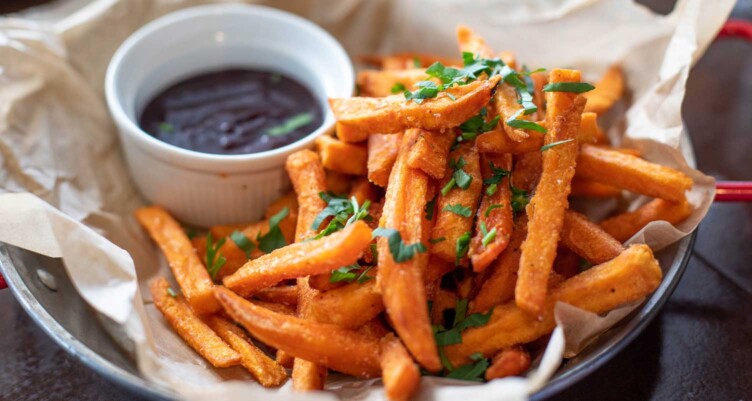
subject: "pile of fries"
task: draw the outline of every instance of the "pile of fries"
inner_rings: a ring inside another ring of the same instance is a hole
[[[383,68],[358,74],[359,97],[329,100],[337,121],[336,135],[317,139],[317,152],[306,150],[290,155],[285,166],[295,189],[269,207],[265,220],[249,225],[212,227],[206,234],[192,237],[159,206],[142,208],[135,215],[165,254],[180,289],[174,291],[163,277],[150,286],[155,305],[184,341],[216,368],[242,365],[264,386],[278,386],[286,381],[290,367],[295,390],[322,390],[329,369],[360,378],[381,377],[389,399],[406,401],[417,389],[422,374],[477,381],[524,374],[556,325],[552,310],[559,301],[599,314],[643,298],[658,287],[663,273],[646,245],[621,245],[650,221],[663,220],[676,224],[687,218],[692,210],[684,195],[694,182],[682,172],[643,160],[634,150],[611,148],[596,119],[620,99],[624,85],[621,70],[612,67],[595,87],[580,80],[580,71],[561,69],[531,71],[519,67],[511,53],[495,54],[482,39],[465,27],[457,28],[462,60],[410,55],[368,58]],[[656,198],[635,211],[617,214],[597,224],[569,207],[569,197],[618,198],[626,191]],[[253,345],[257,340],[276,352],[274,359]]]

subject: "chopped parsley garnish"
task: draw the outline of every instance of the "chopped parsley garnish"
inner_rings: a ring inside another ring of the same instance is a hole
[[[174,298],[176,298],[178,295],[172,288],[168,286],[166,291],[168,295]]]
[[[289,208],[285,207],[269,219],[269,231],[263,235],[259,232],[256,240],[258,244],[258,248],[264,252],[268,253],[288,245],[279,225],[281,220],[288,216],[289,212]]]
[[[175,131],[173,124],[166,122],[160,122],[158,125],[158,129],[160,132],[171,133]]]
[[[273,73],[272,75],[271,73],[270,80],[274,83],[278,83],[280,82],[282,78],[280,74],[278,73]]]
[[[425,215],[425,219],[428,220],[433,220],[434,213],[436,201],[436,196],[434,196],[431,200],[427,202],[425,207],[424,209]]]
[[[431,98],[435,98],[442,89],[443,91],[443,85],[441,87],[432,81],[421,81],[414,84],[418,89],[412,92],[407,90],[403,93],[407,101],[412,100],[416,103],[420,104],[425,99]]]
[[[510,185],[510,188],[512,192],[511,202],[512,210],[517,213],[524,211],[529,201],[527,191],[515,187]]]
[[[485,372],[490,365],[489,359],[485,358],[479,353],[475,353],[469,356],[475,362],[470,364],[464,365],[450,371],[446,377],[456,379],[469,381],[482,382],[484,381],[484,376]]]
[[[371,252],[373,261],[377,261],[378,259],[378,249],[377,244],[373,243],[369,245]]]
[[[266,134],[272,136],[279,136],[288,134],[312,122],[314,118],[313,114],[309,112],[304,112],[293,116],[289,118],[283,123],[277,126],[271,128],[266,131]]]
[[[399,82],[397,82],[392,86],[390,90],[392,94],[402,93],[402,92],[406,91],[406,89],[405,85]]]
[[[461,332],[468,328],[481,326],[487,324],[492,314],[493,309],[486,313],[477,313],[466,316],[468,303],[467,299],[457,300],[455,308],[454,318],[452,324],[446,327],[437,325],[433,326],[436,342],[438,346],[445,346],[457,344],[462,342]]]
[[[441,189],[441,194],[445,196],[456,186],[464,190],[468,188],[472,181],[472,177],[463,170],[463,168],[466,164],[464,158],[460,156],[458,160],[450,160],[450,167],[454,170],[452,177],[448,183]]]
[[[559,92],[582,93],[590,91],[596,88],[592,85],[584,82],[558,82],[556,83],[550,83],[544,86],[543,91],[546,92]]]
[[[185,231],[185,233],[189,240],[191,240],[197,236],[198,235],[197,231],[193,228],[187,228],[183,230]]]
[[[498,124],[500,119],[499,115],[495,117],[490,121],[486,123],[485,119],[488,113],[485,107],[481,109],[479,114],[469,119],[460,125],[461,134],[458,138],[458,140],[470,141],[476,138],[479,134],[493,130]]]
[[[485,217],[489,217],[491,211],[497,208],[502,208],[505,206],[502,204],[491,204],[486,210],[484,214]]]
[[[432,244],[434,244],[445,241],[447,239],[444,237],[438,237],[440,238],[431,239],[428,241]]]
[[[498,185],[504,177],[508,176],[512,173],[510,171],[500,168],[496,167],[493,162],[488,161],[493,175],[482,182],[488,186],[486,189],[486,194],[490,196],[494,194],[498,190]]]
[[[226,258],[219,253],[220,248],[224,245],[226,238],[222,238],[215,243],[212,234],[208,232],[206,239],[206,267],[213,281],[216,277],[216,276],[226,262]]]
[[[498,229],[494,228],[490,231],[488,231],[487,227],[485,222],[481,222],[480,225],[481,233],[483,237],[482,238],[482,246],[486,246],[495,239],[497,231],[497,230]]]
[[[422,68],[422,63],[419,57],[415,56],[417,57],[413,57],[413,66],[416,68]]]
[[[540,132],[545,134],[548,130],[546,128],[534,122],[517,118],[526,110],[521,109],[506,120],[507,125],[514,128],[525,129]]]
[[[552,148],[559,145],[574,141],[575,140],[571,138],[569,139],[555,142],[551,143],[545,145],[540,148],[540,151],[543,152]]]
[[[378,228],[372,232],[374,237],[383,237],[387,239],[390,252],[395,262],[400,263],[404,262],[413,258],[416,253],[422,253],[428,251],[425,245],[419,242],[411,244],[405,244],[402,239],[400,232],[398,230],[390,228]]]
[[[466,207],[460,204],[451,204],[444,207],[442,211],[448,211],[463,217],[470,217],[472,214],[472,210],[468,207]]]
[[[457,239],[456,244],[456,248],[455,265],[459,265],[461,260],[468,252],[471,239],[471,232],[465,232]]]
[[[252,250],[256,247],[254,244],[246,235],[239,231],[235,230],[230,234],[230,238],[237,246],[240,249],[246,254],[246,258],[250,259]]]
[[[311,227],[311,228],[317,231],[326,218],[333,217],[328,225],[316,235],[313,239],[319,239],[341,230],[348,225],[358,220],[370,221],[372,219],[369,214],[370,200],[367,200],[360,206],[355,197],[349,199],[335,196],[324,192],[320,192],[319,197],[327,202],[327,206],[317,215]]]
[[[373,278],[373,277],[367,275],[366,273],[371,270],[373,266],[367,268],[358,274],[357,275],[357,270],[361,269],[360,265],[356,263],[350,265],[344,266],[331,272],[330,279],[329,278],[330,283],[344,282],[349,283],[355,281],[361,284]]]

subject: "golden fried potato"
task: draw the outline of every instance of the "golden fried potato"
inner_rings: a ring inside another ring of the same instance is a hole
[[[690,216],[693,210],[691,205],[685,200],[678,202],[673,202],[661,199],[656,199],[631,212],[626,212],[607,219],[600,223],[601,227],[618,241],[623,242],[630,238],[650,222],[655,221],[666,221],[675,225],[680,223]]]

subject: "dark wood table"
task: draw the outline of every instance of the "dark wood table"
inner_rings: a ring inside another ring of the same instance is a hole
[[[748,400],[752,398],[752,313],[748,308],[752,308],[752,204],[715,204],[700,228],[693,255],[685,275],[663,311],[633,343],[594,374],[552,399],[557,401],[596,400]],[[700,169],[721,179],[752,180],[752,44],[726,38],[712,46],[690,75],[684,113],[695,148]],[[8,290],[0,293],[0,400],[127,400],[140,399],[108,382],[69,356],[38,328],[15,301]],[[752,0],[740,0],[733,17],[752,20]],[[642,1],[662,12],[669,10],[674,1]],[[20,8],[28,2],[10,0]]]

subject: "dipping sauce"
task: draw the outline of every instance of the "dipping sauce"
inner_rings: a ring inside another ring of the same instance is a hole
[[[168,87],[148,103],[139,120],[142,129],[159,140],[179,147],[204,153],[221,154],[245,154],[265,151],[281,147],[297,141],[317,129],[323,122],[322,108],[309,89],[287,76],[274,72],[243,69],[230,69],[194,76]]]

